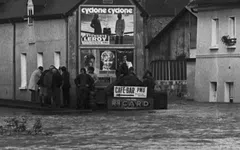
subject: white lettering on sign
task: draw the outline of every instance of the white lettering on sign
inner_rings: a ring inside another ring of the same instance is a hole
[[[107,8],[97,8],[91,7],[93,8],[82,8],[81,11],[82,13],[87,14],[106,14],[107,12]]]
[[[125,107],[134,108],[145,108],[150,107],[151,104],[150,101],[141,99],[112,99],[112,101],[111,106],[115,108],[119,107],[120,108],[127,108]]]
[[[127,86],[114,86],[114,97],[121,97],[136,98],[147,98],[147,87],[143,87]]]
[[[92,8],[86,7],[82,7],[81,9],[81,13],[86,14],[120,14],[118,13],[125,14],[133,14],[133,8],[123,8],[117,7],[118,8],[113,7],[115,8],[109,7],[110,8],[94,7],[90,7]]]
[[[133,14],[133,8],[109,8],[108,11],[109,14],[120,14],[118,13],[125,14]]]
[[[108,35],[103,35],[105,34],[101,35],[96,35],[90,34],[86,34],[86,35],[81,37],[82,44],[110,44],[110,43],[109,39],[110,40]]]

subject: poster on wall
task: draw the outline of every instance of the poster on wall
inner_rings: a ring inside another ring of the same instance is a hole
[[[97,6],[81,6],[80,9],[80,13],[81,21],[80,19],[81,39],[81,44],[90,45],[97,45],[120,44],[134,44],[134,7],[127,7]]]
[[[124,62],[126,62],[126,63],[128,67],[128,68],[133,67],[134,67],[133,64],[133,59],[134,61],[133,56],[133,49],[123,49],[121,50],[117,50],[117,67],[122,66],[120,65]]]
[[[96,50],[92,50],[94,49],[90,50],[81,50],[81,68],[86,68],[84,69],[88,70],[88,67],[94,67],[95,70],[97,70],[96,61]]]
[[[116,55],[116,51],[114,50],[100,50],[100,71],[115,71],[116,69],[116,60],[117,56]]]

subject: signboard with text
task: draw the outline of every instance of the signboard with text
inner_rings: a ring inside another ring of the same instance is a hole
[[[89,45],[98,45],[96,44],[102,45],[106,45],[110,44],[110,37],[107,35],[102,34],[102,35],[86,34],[85,35],[81,37],[82,44]]]
[[[84,5],[80,7],[80,24],[81,44],[86,45],[98,45],[121,44],[134,44],[134,7],[122,6],[121,5],[117,6],[111,6],[107,5],[103,6],[91,5]]]
[[[131,86],[114,86],[114,97],[117,98],[115,97],[124,98],[147,98],[147,87],[143,87]]]
[[[108,99],[108,109],[113,110],[148,110],[153,109],[153,99],[151,98],[142,99],[126,98],[112,98]]]

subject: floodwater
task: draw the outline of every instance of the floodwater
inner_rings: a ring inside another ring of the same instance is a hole
[[[97,112],[81,114],[63,115],[41,115],[41,113],[33,114],[26,110],[0,108],[0,124],[6,117],[13,116],[19,116],[24,115],[31,119],[42,118],[43,130],[53,132],[53,135],[47,136],[43,136],[39,135],[33,136],[20,135],[16,136],[0,136],[0,149],[17,149],[28,150],[38,149],[51,150],[58,149],[95,150],[99,149],[106,150],[116,150],[120,149],[133,150],[182,149],[200,149],[204,150],[213,149],[240,149],[240,104],[216,104],[192,102],[180,100],[170,102],[168,110],[146,111],[135,111]]]

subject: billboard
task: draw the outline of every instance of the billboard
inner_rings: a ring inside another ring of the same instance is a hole
[[[129,98],[147,98],[147,87],[143,87],[131,86],[114,86],[114,97]]]
[[[115,76],[115,72],[120,66],[123,62],[127,62],[126,63],[129,68],[132,67],[133,67],[133,49],[103,49],[105,48],[97,49],[89,48],[85,48],[80,50],[80,54],[81,58],[80,63],[81,68],[85,68],[87,71],[89,66],[94,67],[95,71],[94,72],[99,75],[100,73],[102,77],[102,75],[107,74],[113,76]]]
[[[99,45],[120,44],[134,44],[134,7],[127,7],[121,6],[117,7],[107,6],[81,6],[80,9],[80,24],[81,34],[80,32],[81,38],[81,44],[86,45]]]

